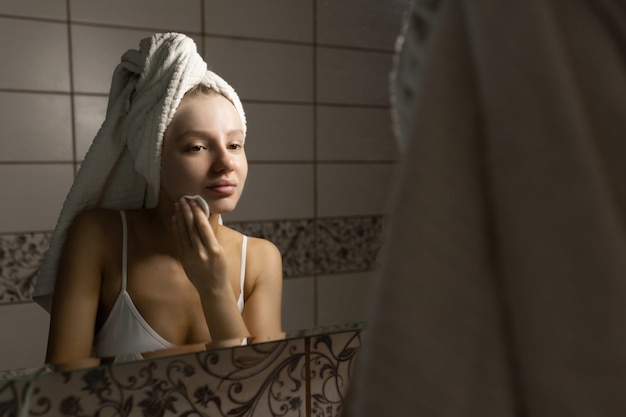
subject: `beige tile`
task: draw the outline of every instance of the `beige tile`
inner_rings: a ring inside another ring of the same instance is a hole
[[[397,147],[391,124],[391,114],[389,109],[356,108],[344,107],[331,107],[319,106],[317,110],[317,154],[318,160],[325,161],[386,161],[395,160],[397,153]]]
[[[115,25],[147,28],[164,31],[201,32],[201,9],[199,0],[178,0],[174,2],[169,0],[135,0],[131,1],[119,0],[98,1],[70,0],[70,11],[72,20],[80,22],[101,23]]]
[[[79,161],[83,160],[85,155],[102,124],[106,116],[106,110],[108,101],[107,97],[89,96],[74,96],[75,119],[76,153],[76,157]]]
[[[129,49],[138,49],[140,40],[145,37],[151,36],[153,32],[145,31],[118,29],[72,25],[72,41],[74,88],[76,92],[101,93],[109,94],[113,71],[119,63],[122,55]]]
[[[382,1],[378,0],[345,0],[339,1],[317,0],[317,33],[318,43],[323,44],[382,49],[390,51],[394,49],[396,39],[401,30],[402,20],[411,0]]]
[[[29,17],[67,20],[67,13],[66,0],[48,0],[44,1],[38,0],[0,0],[0,14]]]
[[[358,104],[369,105],[389,105],[389,77],[392,66],[392,53],[370,52],[325,48],[320,47],[317,51],[317,100],[322,103]]]
[[[0,370],[37,367],[44,365],[48,334],[49,316],[37,303],[15,303],[0,305]]]
[[[2,75],[0,79],[0,88],[55,91],[69,91],[69,67],[67,25],[63,23],[55,23],[18,19],[0,18],[0,49],[2,53]]]
[[[265,164],[255,163],[250,165],[247,182],[240,202],[234,212],[225,216],[225,221],[241,221],[308,218],[313,216],[313,164]]]
[[[0,207],[0,232],[35,231],[46,231],[54,228],[64,200],[73,180],[73,164],[26,164],[4,165],[0,164],[0,192],[4,198]]]
[[[319,164],[317,170],[317,188],[318,213],[319,217],[350,216],[384,214],[387,208],[392,175],[394,170],[394,164],[374,163],[364,163],[362,164]]]
[[[298,102],[311,102],[313,95],[313,70],[312,47],[306,46],[244,40],[208,38],[205,41],[205,57],[210,68],[227,80],[237,91],[241,99]]]
[[[246,187],[239,205],[235,211],[225,218],[231,221],[263,220],[274,219],[307,218],[313,216],[313,164],[250,164]]]
[[[283,330],[287,332],[294,331],[311,329],[315,327],[315,295],[314,278],[293,278],[284,280],[283,285],[282,314],[282,320]]]
[[[219,0],[205,0],[205,31],[210,34],[217,34],[306,42],[313,42],[313,6],[310,1],[298,0],[265,0],[261,2],[257,0],[242,0],[235,2],[227,2]]]
[[[244,104],[248,125],[248,132],[246,144],[246,152],[249,160],[256,161],[313,161],[313,108],[309,105],[297,105],[263,104],[250,103]]]
[[[18,93],[0,93],[0,124],[3,128],[2,138],[0,142],[0,161],[71,161],[73,157],[72,146],[70,95]]]
[[[317,290],[318,296],[317,303],[317,321],[319,326],[325,326],[360,322],[368,320],[369,312],[369,303],[375,272],[364,272],[362,273],[354,273],[319,276],[317,279]]]

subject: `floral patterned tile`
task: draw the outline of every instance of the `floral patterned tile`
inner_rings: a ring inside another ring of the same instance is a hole
[[[376,269],[378,253],[382,243],[383,220],[381,216],[322,219],[318,220],[308,219],[233,223],[227,225],[248,235],[265,238],[275,243],[283,255],[283,265],[284,277],[288,278],[347,272],[366,271]],[[25,301],[30,300],[38,268],[49,245],[51,232],[38,233],[0,234],[0,304]]]
[[[69,372],[50,372],[41,374],[34,378],[17,378],[0,382],[0,403],[12,415],[81,417],[94,415],[159,417],[189,415],[198,416],[338,416],[342,414],[345,399],[353,377],[361,345],[366,331],[360,329],[253,345],[202,352],[78,370]],[[24,407],[26,412],[17,414]]]
[[[309,365],[311,414],[317,416],[338,416],[342,415],[346,397],[353,377],[362,340],[362,330],[337,333],[316,336],[309,339],[310,346],[309,350],[310,354]]]
[[[346,272],[368,271],[375,269],[378,265],[378,254],[382,245],[383,223],[383,216],[369,216],[367,217],[354,217],[323,219],[318,220],[317,224],[316,243],[318,250],[316,256],[317,274],[328,274]]]
[[[198,359],[205,378],[196,382],[210,381],[213,377],[214,384],[209,387],[205,384],[198,384],[195,392],[210,393],[220,398],[221,404],[219,410],[214,407],[210,411],[214,412],[209,415],[249,416],[303,416],[306,405],[305,365],[306,361],[304,339],[285,340],[285,341],[251,345],[244,348],[228,349],[199,355]],[[210,397],[205,394],[204,401],[208,401]],[[223,366],[217,366],[220,360]]]
[[[156,417],[189,415],[194,416],[305,416],[306,396],[304,377],[305,356],[304,339],[295,339],[212,351],[94,368],[70,372],[59,372],[42,375],[35,383],[29,412],[31,416],[133,416]]]
[[[20,416],[25,415],[21,412],[27,407],[33,382],[32,378],[17,378],[9,380],[0,381],[0,415],[5,416]]]
[[[250,222],[227,224],[231,227],[250,236],[265,238],[275,243],[283,255],[283,266],[285,278],[347,272],[366,271],[376,269],[378,252],[382,244],[383,216],[369,216],[320,219],[316,221],[308,219],[304,220],[292,220],[269,222]]]
[[[48,249],[51,233],[23,233],[19,234],[8,234],[0,235],[0,304],[30,300],[36,276],[36,274],[45,252]]]
[[[314,234],[314,221],[311,219],[300,219],[298,220],[289,220],[254,222],[228,223],[228,226],[245,234],[250,236],[263,238],[272,242],[277,246],[281,253],[283,258],[283,273],[285,278],[308,276],[313,275],[315,271],[314,256],[314,249],[315,245]]]

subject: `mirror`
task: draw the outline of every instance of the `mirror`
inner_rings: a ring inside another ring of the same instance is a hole
[[[353,0],[338,2],[327,0],[294,1],[280,0],[227,3],[210,0],[180,3],[139,1],[129,5],[120,1],[106,4],[71,0],[33,6],[11,1],[0,4],[0,40],[6,58],[0,83],[0,102],[4,132],[0,142],[0,183],[5,197],[1,205],[0,236],[2,271],[0,283],[0,315],[14,318],[1,330],[7,335],[0,356],[13,358],[23,347],[45,342],[46,321],[29,301],[36,270],[74,173],[102,120],[112,70],[122,52],[156,30],[182,31],[193,36],[212,68],[237,88],[247,111],[249,130],[247,146],[250,173],[240,206],[224,222],[248,235],[264,237],[276,243],[283,255],[285,278],[283,309],[284,331],[290,332],[364,320],[367,296],[380,245],[388,182],[394,167],[395,149],[389,114],[388,83],[395,39],[409,1]],[[26,362],[10,359],[9,368],[37,368],[32,358],[46,349],[31,354]]]

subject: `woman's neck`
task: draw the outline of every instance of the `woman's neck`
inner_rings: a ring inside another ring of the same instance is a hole
[[[160,199],[156,207],[151,209],[146,210],[150,225],[159,230],[159,234],[173,241],[174,237],[173,226],[173,218],[175,214],[174,202],[168,199],[170,201],[162,201],[165,199]],[[218,230],[219,228],[219,215],[216,214],[209,216],[209,223],[217,237],[219,234]]]

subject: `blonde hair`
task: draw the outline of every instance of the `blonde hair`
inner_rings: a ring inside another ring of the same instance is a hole
[[[217,91],[205,84],[201,83],[199,83],[194,86],[188,90],[185,94],[185,96],[197,97],[200,96],[206,96],[214,94],[218,94],[222,95],[221,93]]]

